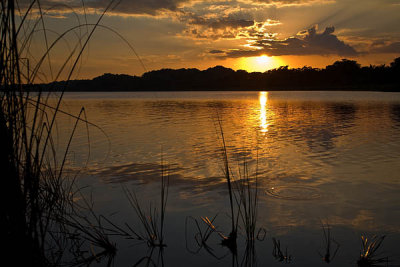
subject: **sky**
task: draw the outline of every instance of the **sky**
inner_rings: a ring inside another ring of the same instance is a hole
[[[363,65],[372,65],[388,64],[400,55],[400,0],[239,0],[227,1],[205,0],[126,0],[111,2],[107,0],[46,0],[40,2],[44,23],[34,23],[40,15],[36,2],[27,19],[29,24],[24,31],[35,28],[35,36],[29,44],[29,57],[38,62],[45,49],[64,32],[68,31],[56,45],[51,48],[50,57],[52,68],[43,63],[42,72],[52,72],[53,78],[78,43],[81,48],[85,39],[92,30],[93,25],[83,25],[96,23],[107,6],[111,5],[93,34],[80,60],[74,76],[81,78],[92,78],[105,73],[140,75],[146,71],[168,68],[191,68],[206,69],[217,65],[249,71],[264,71],[286,65],[292,68],[308,66],[321,68],[343,58],[356,60]],[[29,0],[19,0],[19,7],[22,13],[29,7]],[[44,36],[43,24],[47,30]]]

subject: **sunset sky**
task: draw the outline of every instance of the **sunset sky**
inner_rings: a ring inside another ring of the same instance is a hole
[[[291,67],[300,67],[304,66],[323,67],[342,58],[354,59],[363,65],[387,64],[400,55],[400,0],[253,0],[219,1],[209,0],[121,0],[103,19],[100,23],[116,31],[128,41],[142,60],[144,68],[140,63],[133,51],[117,34],[104,28],[98,28],[94,34],[77,72],[79,78],[91,78],[106,73],[119,73],[139,75],[146,71],[164,68],[192,68],[205,69],[217,65],[250,71],[264,71],[284,65]],[[95,23],[109,2],[108,0],[85,0],[83,9],[81,0],[54,1],[49,0],[39,2],[46,15],[45,22],[49,43],[57,37],[56,32],[60,33],[76,25],[86,23]],[[90,30],[92,26],[78,28],[50,52],[54,68],[61,65],[77,38]],[[42,32],[37,31],[37,36],[30,45],[31,57],[37,57],[44,49]],[[19,1],[21,10],[27,7],[27,0]],[[37,11],[29,16],[31,22],[37,18]]]

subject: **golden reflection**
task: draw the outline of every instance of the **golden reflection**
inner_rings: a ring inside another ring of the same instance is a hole
[[[260,122],[261,132],[265,133],[268,132],[268,128],[269,124],[267,118],[267,108],[268,96],[268,92],[261,92],[259,93],[260,111]]]

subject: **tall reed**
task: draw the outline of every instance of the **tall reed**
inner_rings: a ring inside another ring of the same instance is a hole
[[[225,137],[222,125],[222,121],[218,115],[218,124],[219,136],[221,137],[222,149],[222,157],[224,164],[224,175],[228,187],[231,223],[231,231],[228,237],[223,238],[222,244],[230,248],[232,252],[236,252],[236,241],[240,222],[245,231],[246,237],[246,241],[253,242],[256,238],[256,228],[258,212],[258,149],[257,152],[257,158],[255,174],[250,176],[249,167],[245,158],[243,162],[238,164],[236,179],[229,162]]]
[[[318,252],[324,262],[325,261],[326,263],[330,263],[335,257],[340,247],[340,245],[332,236],[331,232],[331,228],[329,224],[325,224],[321,222],[324,236],[324,243],[325,251],[322,255],[322,253]],[[334,247],[335,244],[335,248],[332,256],[332,250]]]
[[[246,233],[246,240],[250,241],[256,239],[256,228],[258,213],[258,178],[257,174],[258,172],[257,168],[253,178],[251,178],[246,160],[243,160],[242,166],[242,170],[243,171],[239,171],[239,180],[237,183],[238,187],[239,203],[239,213],[244,229]],[[258,150],[257,153],[257,161],[256,166],[258,166]]]
[[[0,107],[0,139],[2,146],[0,153],[0,169],[2,173],[0,192],[2,209],[1,224],[5,233],[6,255],[13,260],[15,266],[43,266],[60,264],[70,241],[70,230],[66,221],[74,208],[73,195],[74,178],[69,179],[64,170],[68,152],[79,121],[89,123],[82,118],[84,110],[76,117],[76,121],[60,161],[53,137],[64,90],[57,98],[54,106],[49,103],[50,93],[45,93],[33,82],[48,79],[42,66],[48,61],[50,79],[56,79],[66,71],[67,83],[78,66],[84,50],[104,15],[111,7],[115,0],[111,1],[92,28],[84,35],[78,37],[79,41],[67,56],[65,61],[57,72],[51,66],[51,51],[71,30],[67,30],[50,44],[48,40],[40,0],[32,0],[25,7],[15,0],[5,0],[0,3]],[[29,50],[34,34],[39,31],[43,31],[46,50],[37,62]],[[38,15],[36,21],[32,23],[33,14]],[[74,224],[74,231],[79,230]],[[66,70],[68,63],[71,67]]]
[[[222,156],[224,164],[224,175],[227,182],[229,197],[230,210],[231,224],[231,231],[228,237],[223,238],[222,245],[227,246],[232,251],[236,253],[237,245],[238,216],[235,214],[234,203],[234,198],[233,183],[232,179],[231,170],[229,164],[228,154],[226,145],[225,138],[222,126],[222,121],[218,115],[218,122],[219,130],[222,142]]]
[[[164,239],[164,228],[165,220],[166,208],[168,197],[169,179],[167,174],[164,168],[163,162],[161,162],[160,197],[160,205],[158,210],[151,202],[147,212],[139,200],[136,194],[123,186],[124,192],[136,215],[139,220],[142,231],[137,231],[135,230],[127,224],[126,225],[132,234],[132,238],[135,239],[147,242],[150,247],[159,247],[161,248],[166,246]]]

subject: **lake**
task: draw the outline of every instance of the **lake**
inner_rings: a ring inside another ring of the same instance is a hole
[[[126,223],[139,232],[142,228],[124,190],[135,193],[140,204],[146,211],[150,205],[158,207],[160,200],[161,163],[169,181],[164,230],[166,247],[150,249],[147,244],[118,237],[113,238],[117,244],[116,266],[154,266],[279,266],[286,263],[296,266],[321,266],[326,264],[323,260],[329,245],[331,266],[355,266],[361,251],[361,237],[386,236],[378,252],[381,257],[389,257],[391,264],[400,264],[398,245],[400,238],[400,94],[376,92],[142,92],[118,93],[66,93],[61,108],[76,115],[84,106],[86,119],[97,126],[79,123],[69,151],[67,165],[72,174],[77,174],[77,183],[88,198],[91,194],[95,210],[123,228]],[[257,220],[254,240],[246,243],[246,232],[238,215],[237,254],[220,245],[221,239],[215,231],[207,241],[207,246],[199,244],[199,229],[203,232],[209,228],[200,217],[216,218],[213,224],[221,234],[227,236],[231,230],[230,202],[224,164],[223,140],[225,144],[235,196],[238,196],[237,185],[247,177],[252,181],[251,190],[258,193]],[[56,144],[60,152],[64,149],[74,125],[75,119],[60,114],[57,124]]]

